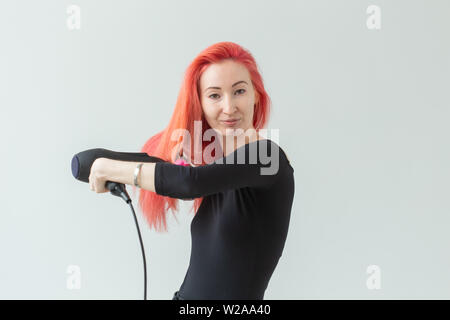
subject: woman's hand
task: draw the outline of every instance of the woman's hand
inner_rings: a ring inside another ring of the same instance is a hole
[[[106,162],[110,159],[104,158],[97,158],[92,165],[91,168],[89,179],[89,183],[90,187],[91,190],[96,192],[97,193],[102,193],[109,192],[105,185],[108,180],[107,177],[104,172],[106,167],[108,163]]]

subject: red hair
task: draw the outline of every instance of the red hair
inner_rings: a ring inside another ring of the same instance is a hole
[[[173,163],[177,160],[173,150],[177,150],[183,137],[178,140],[171,139],[173,131],[183,129],[191,133],[191,139],[201,139],[204,132],[210,128],[207,122],[204,118],[199,93],[199,81],[202,74],[211,64],[220,62],[225,59],[230,59],[241,64],[246,67],[250,75],[254,89],[258,96],[254,111],[253,126],[257,131],[265,126],[268,120],[270,99],[264,87],[262,77],[258,71],[256,62],[251,53],[236,43],[230,42],[218,42],[201,51],[190,64],[186,70],[173,113],[169,123],[166,128],[148,139],[140,151],[146,153],[150,156],[154,156]],[[148,190],[140,189],[139,204],[150,227],[155,227],[156,231],[167,231],[166,211],[171,210],[176,220],[175,213],[178,209],[178,199],[162,196]],[[202,135],[194,138],[194,121],[202,121]],[[193,209],[197,212],[203,199],[203,197],[194,199]],[[209,143],[200,141],[203,150]],[[194,146],[195,140],[190,140],[190,146]],[[202,165],[206,165],[202,156]]]

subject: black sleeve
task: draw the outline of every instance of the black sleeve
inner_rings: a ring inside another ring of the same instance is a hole
[[[169,162],[157,162],[155,165],[155,192],[160,195],[181,199],[189,199],[201,197],[221,192],[230,189],[236,189],[245,187],[266,188],[270,187],[276,180],[279,176],[282,168],[285,164],[281,156],[282,154],[284,159],[284,153],[279,151],[279,147],[274,143],[267,143],[265,150],[256,152],[254,148],[256,144],[261,145],[258,143],[255,142],[245,145],[237,149],[225,158],[222,158],[210,164],[196,167],[175,165]],[[253,152],[254,158],[249,157],[249,151]],[[252,145],[251,149],[248,145]]]

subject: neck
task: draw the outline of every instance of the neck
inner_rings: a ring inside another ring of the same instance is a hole
[[[246,144],[262,139],[262,138],[255,130],[250,136],[246,135],[244,135],[244,139],[241,135],[240,137],[234,136],[223,136],[222,138],[221,145],[223,152],[224,156],[227,156],[233,152],[238,148]]]

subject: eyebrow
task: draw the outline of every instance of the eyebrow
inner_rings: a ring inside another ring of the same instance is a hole
[[[248,83],[242,80],[240,81],[239,81],[233,84],[232,87],[233,87],[241,83],[246,83],[248,86]],[[205,92],[209,89],[222,89],[219,87],[209,87],[204,90]]]

